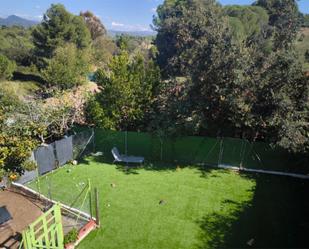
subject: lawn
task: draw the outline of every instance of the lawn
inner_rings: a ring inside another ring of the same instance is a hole
[[[308,247],[309,241],[306,234],[309,229],[309,204],[307,196],[309,183],[301,180],[275,176],[255,175],[248,175],[226,170],[185,166],[180,167],[161,164],[147,165],[143,168],[126,171],[124,167],[100,162],[93,158],[89,158],[79,166],[66,166],[47,176],[53,185],[59,187],[59,193],[56,198],[62,201],[70,199],[74,188],[91,178],[91,184],[99,189],[100,203],[101,228],[93,232],[80,244],[79,249],[115,248],[138,249],[170,249],[251,247],[246,244],[252,241],[252,247]],[[46,177],[41,177],[41,184],[47,183]],[[35,189],[35,182],[30,185]],[[163,199],[163,205],[158,204]]]

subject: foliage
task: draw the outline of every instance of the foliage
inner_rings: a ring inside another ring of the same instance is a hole
[[[309,27],[309,14],[302,14],[301,16],[302,24],[301,22],[302,27]]]
[[[200,45],[194,41],[207,36],[212,37],[208,40],[213,43],[220,42],[226,38],[220,37],[227,33],[227,22],[221,7],[214,0],[200,1],[168,0],[157,8],[158,16],[154,18],[154,24],[158,32],[155,42],[159,52],[158,57],[158,63],[165,74],[180,76],[186,75],[189,65],[185,65],[188,63],[192,65],[196,62],[191,58],[196,54],[195,47]]]
[[[33,44],[31,36],[32,29],[28,28],[28,29],[22,27],[16,26],[8,27],[2,26],[4,27],[0,27],[0,54],[3,54],[11,60],[15,61],[19,65],[29,66],[31,63],[33,55],[32,54]]]
[[[48,66],[42,71],[42,75],[44,79],[50,86],[54,86],[60,89],[68,89],[79,85],[85,82],[86,78],[89,68],[89,60],[87,51],[83,50],[78,50],[74,44],[68,44],[63,47],[59,47],[59,48],[55,50],[54,57],[48,61]]]
[[[1,54],[0,55],[0,79],[9,79],[11,78],[13,73],[16,68],[16,66],[15,62],[11,61],[5,56]]]
[[[31,152],[37,145],[63,137],[70,129],[79,116],[81,111],[78,107],[72,106],[72,103],[69,103],[64,100],[57,104],[45,103],[38,100],[34,101],[26,101],[14,95],[10,95],[1,88],[0,93],[0,170],[8,174],[12,173],[23,174],[24,170],[34,169],[35,165],[28,161]]]
[[[309,62],[306,61],[306,51],[308,50],[309,38],[309,28],[302,28],[299,33],[298,35],[299,39],[298,38],[295,44],[295,48],[298,53],[300,57],[301,63],[302,61],[304,72],[309,71]]]
[[[89,11],[85,11],[87,12],[81,12],[80,15],[84,20],[90,32],[92,40],[96,40],[98,37],[107,35],[107,32],[104,26],[101,22],[100,19],[91,12]]]
[[[274,40],[274,48],[276,49],[289,48],[295,40],[298,31],[301,23],[301,19],[299,13],[298,6],[296,0],[257,0],[255,5],[260,6],[266,9],[269,15],[269,24],[272,28],[272,32],[269,32],[269,36],[273,36]]]
[[[131,60],[129,58],[129,54],[123,49],[120,54],[114,57],[109,64],[109,71],[107,74],[104,70],[99,69],[96,75],[96,80],[102,89],[101,93],[96,96],[96,100],[92,100],[89,104],[87,113],[92,114],[90,121],[95,122],[98,126],[111,129],[137,129],[140,127],[145,127],[147,118],[150,114],[150,108],[153,92],[159,80],[159,71],[153,62],[145,62],[142,56],[138,55]]]
[[[305,55],[305,59],[308,64],[309,62],[309,50],[306,50]]]
[[[54,52],[57,48],[62,47],[67,43],[71,43],[75,44],[78,49],[84,49],[89,47],[90,43],[90,33],[82,17],[80,16],[76,16],[68,12],[63,5],[59,4],[52,4],[51,6],[44,15],[43,20],[33,31],[32,34],[35,47],[35,55],[42,59],[44,65],[44,58],[50,59],[54,54]]]
[[[0,113],[0,170],[3,172],[9,172],[21,174],[23,173],[24,169],[21,165],[30,157],[30,153],[33,148],[38,144],[32,137],[33,131],[31,125],[27,127],[18,126],[13,119],[8,117],[8,115],[3,106],[1,106]]]
[[[92,62],[99,67],[106,67],[109,62],[117,51],[117,47],[114,41],[110,38],[106,36],[101,36],[97,38],[92,42]]]
[[[255,44],[259,44],[260,49],[267,53],[272,49],[272,39],[265,39],[266,34],[269,30],[268,21],[269,23],[269,17],[266,10],[261,7],[257,6],[243,6],[233,5],[224,7],[224,11],[229,17],[229,22],[233,38],[235,42],[242,43],[249,45]]]
[[[152,58],[152,51],[153,47],[152,42],[153,42],[152,37],[142,37],[134,36],[123,34],[116,36],[115,41],[116,44],[119,49],[123,49],[127,50],[130,55],[133,55],[142,54],[145,59],[147,60]]]
[[[96,124],[96,126],[100,127],[104,127],[110,129],[112,129],[114,124],[113,124],[111,120],[106,117],[103,109],[98,101],[94,97],[90,99],[89,100],[86,106],[86,118],[89,124]]]
[[[159,52],[158,59],[161,68],[170,79],[156,100],[157,107],[161,114],[156,121],[156,127],[166,127],[169,133],[181,134],[185,133],[192,134],[236,136],[243,136],[251,140],[261,139],[268,142],[276,143],[295,152],[302,152],[307,151],[308,135],[308,111],[306,107],[308,91],[308,80],[304,75],[298,58],[291,45],[295,39],[293,29],[297,27],[297,23],[290,23],[296,26],[285,35],[283,28],[289,29],[280,15],[278,21],[274,20],[275,11],[281,11],[282,5],[273,3],[269,23],[274,26],[272,36],[266,38],[263,34],[267,27],[267,14],[259,7],[246,8],[240,7],[226,7],[225,11],[234,18],[239,18],[239,23],[250,22],[256,23],[256,29],[253,24],[245,31],[244,42],[235,42],[235,32],[224,15],[223,8],[214,1],[173,1],[166,1],[158,9],[158,17],[154,20],[158,33],[156,41]],[[267,39],[280,39],[281,44],[276,44],[264,50]],[[264,14],[265,18],[262,24],[258,22],[253,10]],[[285,18],[294,14],[284,10]],[[294,4],[289,9],[294,10]],[[175,76],[183,76],[174,79]]]
[[[71,243],[75,243],[73,242],[77,241],[78,237],[78,232],[76,228],[74,228],[68,232],[64,237],[64,245],[70,244]]]

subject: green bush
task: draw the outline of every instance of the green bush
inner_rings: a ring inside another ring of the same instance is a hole
[[[5,56],[0,54],[0,79],[10,79],[12,77],[13,73],[16,68],[16,66],[15,62],[11,61]]]
[[[64,236],[64,245],[71,243],[74,243],[78,238],[78,232],[76,228],[73,228],[71,231]]]
[[[42,75],[44,79],[50,86],[54,86],[62,90],[69,89],[82,84],[85,82],[89,67],[89,59],[86,52],[82,50],[78,50],[74,44],[67,44],[66,46],[60,47],[56,50],[52,59],[48,61],[48,67],[42,71]]]
[[[33,161],[29,160],[27,160],[23,162],[22,165],[23,169],[29,171],[35,170],[37,168],[37,164]]]

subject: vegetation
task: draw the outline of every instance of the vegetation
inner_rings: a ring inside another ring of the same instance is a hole
[[[309,153],[309,31],[309,15],[299,13],[296,0],[257,0],[250,6],[222,6],[217,0],[164,0],[158,7],[152,26],[157,32],[155,37],[137,37],[123,34],[110,37],[103,23],[89,10],[81,11],[79,15],[71,14],[62,4],[52,4],[45,14],[41,23],[27,28],[15,26],[0,28],[0,180],[5,176],[14,181],[27,170],[33,170],[37,165],[28,159],[35,148],[68,135],[75,125],[93,126],[111,130],[148,131],[161,137],[157,142],[163,145],[164,139],[187,135],[242,138],[252,141],[261,141],[287,150],[308,167]],[[108,248],[185,248],[308,247],[308,182],[262,175],[250,175],[195,166],[148,164],[139,169],[103,164],[96,158],[87,158],[81,165],[64,167],[48,175],[40,178],[44,195],[49,195],[50,180],[60,191],[52,198],[70,205],[71,194],[90,178],[92,185],[98,187],[100,195],[100,215],[105,227],[91,234],[79,247],[90,249],[103,245]],[[78,235],[77,230],[72,230],[65,238],[65,244],[75,241]],[[28,185],[35,189],[37,184],[33,182]],[[302,170],[293,164],[296,173]]]
[[[22,65],[29,66],[33,58],[32,50],[34,46],[31,37],[31,29],[27,29],[22,27],[15,26],[11,27],[2,26],[0,29],[0,54],[4,55],[10,59],[10,60],[15,61],[17,65]]]
[[[42,70],[42,75],[44,79],[50,86],[54,86],[58,89],[69,89],[78,86],[86,81],[87,74],[89,71],[89,58],[86,50],[78,50],[74,44],[68,44],[63,47],[60,47],[55,50],[53,58],[49,60],[46,69]]]
[[[80,15],[84,20],[91,35],[92,40],[96,40],[98,38],[102,36],[106,36],[107,34],[107,32],[104,26],[101,22],[99,18],[95,16],[92,12],[88,11],[84,12],[81,12]]]
[[[309,28],[302,28],[299,33],[298,38],[296,42],[296,50],[298,53],[300,57],[301,62],[303,65],[304,71],[308,72],[309,70],[309,62],[307,61],[306,60],[306,51],[308,50],[309,36]]]
[[[258,0],[251,6],[221,6],[216,0],[165,0],[158,8],[153,22],[157,37],[136,37],[125,35],[109,37],[103,23],[90,10],[82,11],[77,15],[68,12],[62,4],[54,4],[47,10],[41,23],[29,28],[13,27],[0,27],[0,64],[2,121],[1,132],[3,137],[28,135],[22,139],[35,145],[58,138],[68,132],[75,123],[93,125],[107,129],[141,131],[149,131],[164,136],[198,135],[242,137],[252,141],[259,140],[283,147],[294,153],[302,153],[307,157],[309,149],[308,99],[309,93],[309,80],[303,72],[308,69],[308,37],[306,27],[307,16],[299,13],[296,1]],[[89,73],[94,76],[97,86],[87,91]],[[19,157],[17,165],[22,171],[26,153]],[[14,151],[17,142],[1,152],[6,155]],[[6,171],[12,170],[12,163],[7,163]]]
[[[78,237],[78,232],[76,228],[73,228],[73,229],[68,232],[70,233],[67,233],[64,237],[64,245],[70,244],[71,243],[75,243],[73,242],[77,241]]]
[[[102,90],[89,104],[87,112],[89,121],[107,129],[126,129],[133,130],[147,127],[147,120],[149,120],[151,112],[151,102],[154,97],[155,90],[159,83],[159,72],[153,61],[146,62],[141,55],[137,55],[130,60],[128,52],[123,49],[120,54],[114,57],[108,66],[110,71],[107,74],[103,69],[99,69],[96,74],[96,80]]]
[[[187,167],[174,165],[159,164],[147,165],[142,169],[131,168],[127,171],[123,171],[123,167],[109,164],[103,164],[95,158],[87,158],[85,162],[77,166],[66,166],[49,175],[41,177],[42,192],[48,194],[48,182],[52,182],[54,188],[61,192],[52,193],[63,203],[71,204],[72,190],[79,189],[76,184],[86,182],[90,178],[92,186],[97,186],[100,197],[100,215],[102,228],[93,232],[82,241],[78,248],[94,249],[101,245],[105,248],[178,248],[246,248],[250,240],[254,239],[253,246],[259,248],[306,247],[308,240],[306,233],[308,229],[308,181],[283,177],[264,175],[247,175],[229,171],[200,168],[193,165]],[[36,189],[36,185],[34,181],[29,187]],[[68,178],[76,180],[68,182]],[[163,204],[159,204],[162,199]]]
[[[159,102],[161,112],[167,112],[162,121],[167,122],[176,128],[176,133],[200,134],[234,136],[241,136],[253,140],[257,139],[279,144],[294,151],[307,151],[308,131],[307,113],[308,93],[308,79],[303,74],[301,65],[292,45],[296,39],[295,30],[298,26],[298,21],[295,17],[296,3],[289,2],[279,6],[278,10],[284,9],[278,17],[275,11],[277,7],[274,1],[260,1],[256,3],[266,9],[269,14],[269,22],[265,28],[267,17],[261,26],[257,23],[256,33],[244,42],[235,42],[235,33],[224,13],[224,9],[214,1],[165,1],[158,9],[158,17],[153,20],[158,32],[156,43],[159,53],[158,62],[166,78],[183,77],[184,81],[175,80],[163,94],[161,99],[170,101],[163,105]],[[240,22],[246,22],[248,17],[241,18],[244,11],[240,8],[231,7],[226,10],[231,16],[238,16]],[[290,20],[291,29],[284,31],[288,26],[285,19]],[[264,49],[266,44],[273,44],[272,49]],[[263,36],[264,30],[270,30],[269,35]],[[252,20],[254,20],[254,13],[249,12]],[[173,96],[179,97],[176,102]],[[255,35],[259,39],[252,39]]]
[[[302,27],[309,27],[309,14],[303,14],[302,16],[301,14],[302,24],[301,22]]]
[[[250,46],[250,45],[259,43],[259,47],[263,52],[269,53],[272,48],[273,44],[272,39],[264,39],[265,34],[267,33],[269,29],[268,25],[269,21],[269,16],[264,8],[257,6],[243,6],[233,5],[231,6],[225,6],[224,10],[226,14],[229,18],[228,19],[232,35],[232,39],[240,44],[244,43]]]
[[[55,5],[53,3],[44,15],[43,20],[33,31],[32,34],[35,47],[35,54],[45,62],[44,59],[48,59],[52,58],[55,50],[59,47],[61,47],[67,43],[71,43],[75,44],[77,48],[82,49],[89,47],[90,43],[90,33],[82,17],[73,15],[71,13],[67,12],[64,6],[60,4]]]
[[[14,71],[15,70],[16,66],[15,62],[11,61],[5,56],[0,54],[0,79],[9,79],[11,78]]]

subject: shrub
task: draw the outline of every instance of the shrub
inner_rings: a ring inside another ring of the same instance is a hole
[[[70,243],[74,243],[78,238],[78,232],[76,228],[73,228],[71,231],[64,236],[64,245],[66,245]]]
[[[0,79],[10,79],[12,77],[13,73],[16,68],[16,66],[15,62],[11,61],[5,56],[0,54]]]

